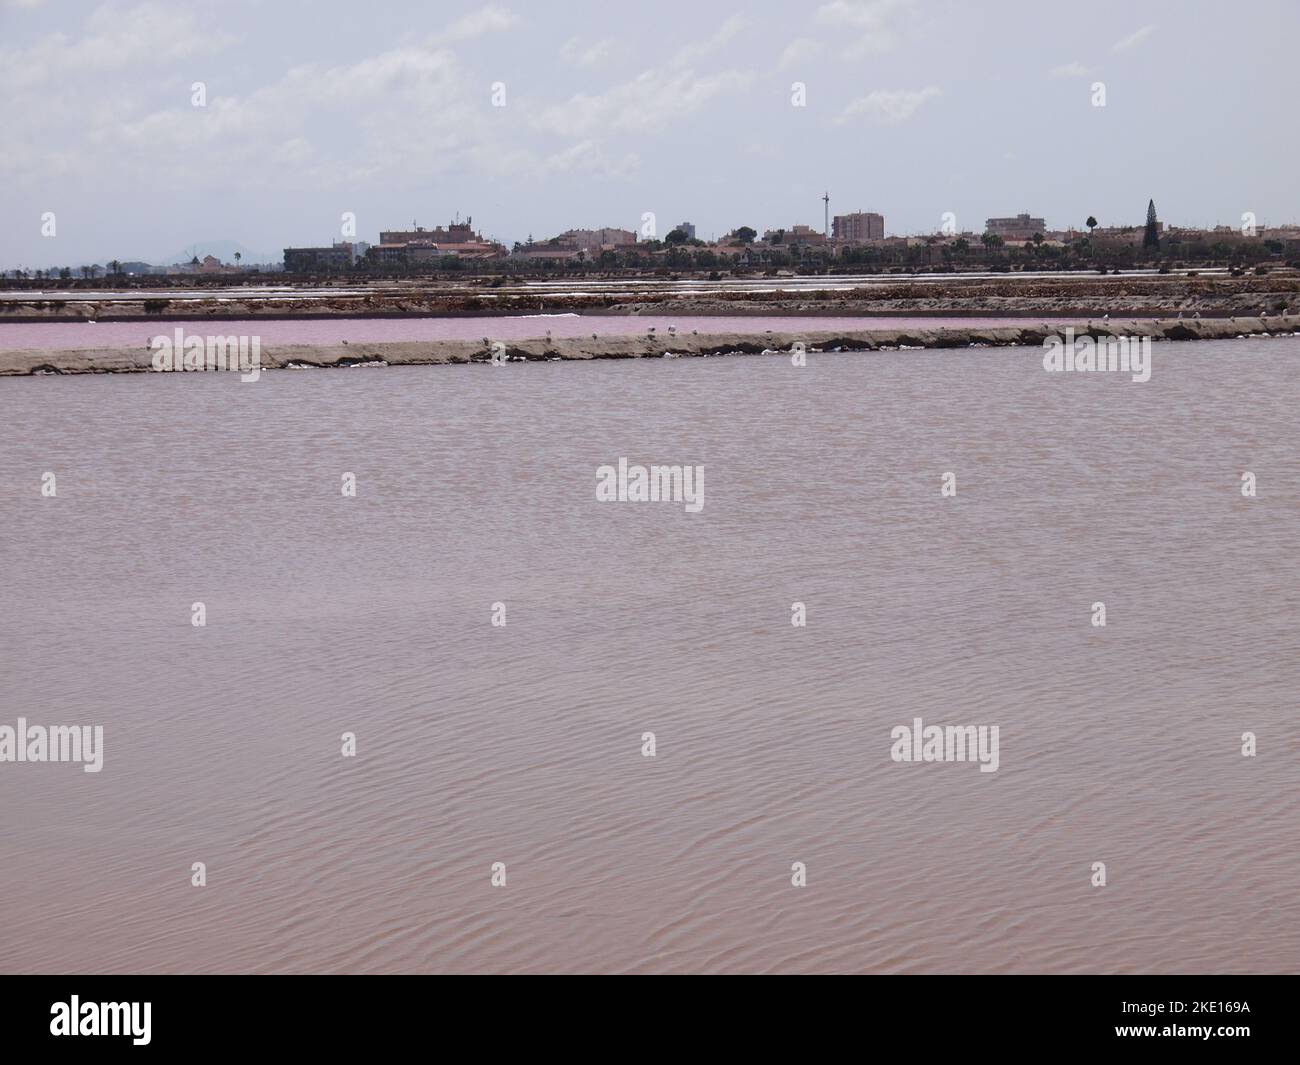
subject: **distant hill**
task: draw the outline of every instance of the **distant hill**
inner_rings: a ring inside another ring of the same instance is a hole
[[[195,242],[169,257],[151,259],[155,265],[168,265],[187,262],[196,255],[201,260],[207,255],[211,255],[228,264],[233,264],[236,251],[241,255],[240,265],[251,265],[261,263],[279,263],[282,258],[282,252],[271,253],[253,250],[235,241],[227,240],[207,240]]]

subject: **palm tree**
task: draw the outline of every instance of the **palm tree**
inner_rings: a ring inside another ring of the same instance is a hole
[[[234,258],[236,266],[238,266],[242,258],[242,254],[238,251],[234,253]]]
[[[1097,226],[1098,222],[1095,217],[1090,215],[1086,220],[1085,224],[1089,230],[1090,236]]]

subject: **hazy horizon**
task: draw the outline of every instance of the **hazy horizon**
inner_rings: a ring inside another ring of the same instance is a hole
[[[1284,52],[1300,25],[1300,8],[1272,0],[1233,5],[1099,2],[1080,14],[1011,0],[990,13],[947,0],[837,0],[796,10],[782,4],[660,4],[651,9],[619,9],[582,0],[560,4],[477,3],[344,5],[235,0],[218,8],[184,4],[0,0],[0,91],[6,123],[0,175],[5,184],[2,267],[42,268],[112,260],[161,262],[192,245],[230,240],[261,253],[341,239],[341,215],[356,215],[356,239],[374,242],[381,229],[441,225],[458,215],[507,245],[577,227],[637,227],[653,211],[660,237],[685,219],[706,239],[737,227],[823,226],[822,192],[829,190],[832,212],[880,211],[889,233],[933,232],[950,211],[959,229],[982,230],[985,218],[1029,211],[1053,227],[1142,224],[1148,198],[1174,225],[1238,225],[1249,210],[1262,225],[1296,221],[1293,180],[1300,154],[1288,131],[1297,77]],[[46,211],[57,218],[56,237],[41,235]],[[806,106],[792,105],[793,83],[805,85]],[[1106,104],[1093,106],[1093,83],[1105,83]],[[193,106],[195,82],[204,83],[205,107]],[[504,84],[504,106],[493,106],[494,84]]]

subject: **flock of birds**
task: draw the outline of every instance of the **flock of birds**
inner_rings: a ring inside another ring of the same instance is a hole
[[[657,335],[656,326],[647,326],[647,337],[652,339]],[[670,324],[667,328],[668,335],[677,336],[677,327]],[[549,328],[546,332],[547,343],[553,340],[552,332]],[[1102,322],[1109,322],[1111,315],[1105,312],[1102,316]],[[1199,310],[1192,313],[1192,319],[1201,319],[1201,314]],[[1184,311],[1178,311],[1177,320],[1184,320]],[[1289,313],[1289,307],[1284,307],[1281,312],[1284,317]],[[1269,317],[1268,312],[1262,312],[1258,317],[1265,319]],[[769,328],[765,330],[765,335],[772,336],[773,330]],[[593,332],[590,337],[594,340],[599,339],[599,335]],[[691,329],[691,335],[698,336],[698,329]],[[490,346],[489,338],[483,337],[483,343]],[[1233,316],[1229,320],[1235,322],[1237,317]],[[1091,325],[1091,318],[1088,324]]]
[[[656,326],[647,326],[646,334],[648,339],[653,339],[657,336]],[[666,330],[669,336],[677,336],[677,326],[669,325]],[[553,339],[552,332],[549,328],[546,332],[546,340],[549,344]],[[1285,318],[1290,312],[1290,308],[1287,306],[1282,308],[1281,314]],[[1104,313],[1100,319],[1104,322],[1109,322],[1111,317],[1109,313]],[[1190,315],[1194,319],[1201,319],[1201,314],[1199,310]],[[484,346],[490,347],[491,343],[488,337],[483,337]],[[1178,311],[1177,320],[1184,320],[1184,311]],[[1269,316],[1267,312],[1262,312],[1258,317],[1266,320]],[[598,340],[600,336],[594,331],[591,335],[591,339]],[[765,329],[765,335],[769,336],[773,334],[773,329]],[[698,336],[698,329],[691,329],[691,335]],[[1233,316],[1228,320],[1235,323],[1237,317]],[[1087,325],[1092,326],[1092,322],[1090,318]]]
[[[656,334],[656,326],[647,326],[647,337],[653,339]],[[666,332],[671,336],[676,336],[678,328],[674,325],[669,325]],[[545,340],[549,343],[553,341],[552,331],[547,328]],[[1290,313],[1289,305],[1283,307],[1281,313],[1284,318]],[[491,340],[487,337],[483,337],[482,341],[485,347],[491,347]],[[1109,312],[1102,315],[1102,322],[1109,322],[1110,318]],[[1177,320],[1184,320],[1184,311],[1178,311]],[[1268,312],[1263,312],[1258,316],[1261,320],[1269,317]],[[1191,317],[1198,320],[1201,316],[1199,311],[1195,311]],[[774,330],[766,329],[764,335],[771,336]],[[590,337],[594,340],[599,339],[598,334],[593,332]],[[691,335],[698,336],[698,329],[691,329]],[[97,324],[95,319],[88,319],[86,324]],[[146,344],[147,349],[152,346],[152,338]],[[1228,320],[1235,322],[1237,317],[1233,316]],[[348,341],[343,339],[342,344],[347,345]],[[1092,324],[1091,318],[1088,324]]]

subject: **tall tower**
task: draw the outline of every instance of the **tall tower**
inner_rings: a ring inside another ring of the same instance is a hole
[[[824,202],[824,232],[827,239],[830,240],[829,207],[829,196],[828,190],[824,192],[823,200]]]

